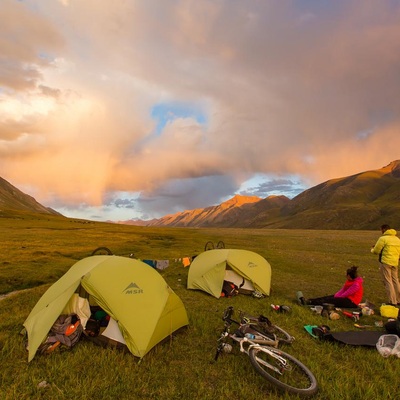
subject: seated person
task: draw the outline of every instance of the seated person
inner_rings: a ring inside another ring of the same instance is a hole
[[[322,305],[325,303],[333,304],[335,307],[344,308],[357,308],[359,303],[362,301],[363,293],[363,278],[358,276],[357,270],[358,268],[357,266],[353,266],[347,270],[346,275],[347,279],[342,288],[337,292],[333,295],[330,295],[317,298],[309,299],[308,300],[303,297],[299,296],[299,300],[302,304],[313,305]]]

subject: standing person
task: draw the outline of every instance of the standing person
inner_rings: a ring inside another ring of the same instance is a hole
[[[346,274],[346,280],[343,286],[339,291],[332,295],[325,296],[311,299],[305,299],[300,293],[299,301],[304,305],[322,305],[325,303],[333,304],[335,307],[350,308],[357,308],[359,303],[362,301],[363,293],[363,278],[359,276],[357,271],[358,267],[357,266],[353,266],[347,269]]]
[[[398,269],[400,253],[400,239],[396,236],[397,232],[388,225],[384,223],[381,227],[382,236],[380,236],[375,245],[371,249],[371,253],[379,255],[380,269],[381,275],[385,288],[390,305],[400,305],[400,285],[398,275]]]

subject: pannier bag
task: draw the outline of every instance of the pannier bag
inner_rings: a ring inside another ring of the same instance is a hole
[[[63,346],[67,348],[72,348],[77,342],[79,340],[83,330],[79,317],[75,314],[61,314],[55,322],[50,330],[47,338],[38,349],[40,353],[44,354],[48,354],[50,353],[60,346]]]

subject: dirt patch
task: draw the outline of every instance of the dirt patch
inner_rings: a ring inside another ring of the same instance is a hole
[[[24,289],[20,290],[14,291],[4,294],[0,294],[0,301],[4,299],[12,296],[19,293],[30,290],[31,289]]]

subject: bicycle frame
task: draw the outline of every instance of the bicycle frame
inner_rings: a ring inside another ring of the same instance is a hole
[[[240,351],[244,353],[249,357],[249,350],[254,347],[257,347],[263,352],[278,360],[279,364],[283,367],[279,369],[269,363],[265,362],[266,361],[260,360],[259,362],[265,366],[278,373],[281,374],[283,370],[287,370],[291,367],[288,366],[287,360],[280,356],[275,353],[271,352],[267,347],[272,347],[277,348],[279,343],[277,341],[250,339],[245,337],[243,338],[238,338],[231,334],[227,335],[232,339],[238,342],[240,346]],[[249,345],[245,348],[245,344]]]
[[[222,344],[218,348],[216,353],[215,360],[216,361],[224,346],[224,344],[227,338],[231,339],[239,344],[240,348],[240,352],[244,353],[249,356],[249,350],[253,347],[258,347],[262,351],[279,360],[279,361],[282,366],[286,366],[286,360],[272,352],[268,350],[268,347],[272,347],[277,348],[279,344],[279,341],[271,339],[259,333],[264,338],[260,339],[252,339],[245,337],[239,337],[234,334],[230,333],[230,326],[234,323],[240,326],[252,326],[249,324],[240,324],[239,322],[230,318],[225,320],[225,328],[219,340]],[[264,365],[280,373],[278,369],[267,363],[263,362]]]

